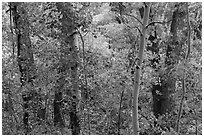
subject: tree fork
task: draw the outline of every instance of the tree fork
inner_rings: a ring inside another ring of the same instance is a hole
[[[86,65],[85,52],[85,46],[83,37],[79,30],[77,29],[78,32],[82,42],[82,46],[83,58],[83,68],[85,87],[86,91],[85,89],[84,91],[87,96],[86,101],[87,110],[88,120],[88,133],[90,136],[91,132],[90,134],[91,129],[90,122],[90,113],[89,115],[90,111],[90,110],[89,106],[90,108],[89,104],[90,98],[89,97],[89,93],[87,89],[88,89],[87,74],[86,67],[87,63]]]
[[[144,15],[142,29],[142,34],[140,38],[140,45],[138,59],[139,59],[136,66],[136,70],[134,76],[133,99],[133,134],[138,135],[139,133],[139,129],[138,112],[138,98],[139,94],[140,80],[140,76],[141,70],[140,70],[143,59],[143,55],[145,46],[145,43],[146,29],[147,31],[146,27],[149,19],[149,15],[151,3],[146,3],[146,5],[144,7]]]

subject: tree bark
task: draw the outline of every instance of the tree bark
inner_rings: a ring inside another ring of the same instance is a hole
[[[65,56],[64,51],[65,50],[63,45],[61,45],[60,50],[60,58],[57,70],[59,78],[57,79],[55,87],[55,91],[54,104],[53,102],[54,108],[54,126],[63,127],[65,126],[64,120],[62,119],[64,119],[62,114],[62,110],[63,92],[64,86],[66,82],[65,81],[65,76],[63,75],[66,75],[66,66],[63,64],[65,64],[64,60]]]
[[[33,83],[33,81],[35,77],[35,68],[33,54],[30,37],[29,32],[29,24],[27,15],[27,11],[24,8],[25,4],[23,3],[18,3],[15,2],[11,3],[12,11],[14,25],[16,37],[17,39],[16,43],[17,47],[17,60],[19,68],[20,74],[21,74],[20,79],[21,86],[23,90],[22,92],[23,104],[24,113],[23,116],[23,121],[25,130],[25,134],[27,134],[29,131],[29,102],[32,98],[34,94]]]
[[[76,41],[77,43],[77,32],[75,28],[76,28],[76,18],[75,13],[71,4],[69,3],[56,3],[56,6],[63,16],[60,20],[62,24],[62,30],[61,28],[62,33],[61,37],[64,42],[64,44],[62,44],[63,48],[62,46],[63,51],[61,51],[63,55],[63,58],[61,63],[65,70],[68,68],[70,70],[71,78],[71,90],[66,89],[67,93],[71,100],[69,113],[70,117],[70,124],[73,136],[74,135],[79,135],[80,133],[80,121],[79,116],[77,110],[80,98],[79,94],[78,85],[79,84],[78,79],[79,79],[78,76],[78,51]]]
[[[77,113],[77,107],[79,100],[78,82],[78,71],[77,73],[78,65],[78,57],[76,43],[76,34],[70,37],[71,54],[72,60],[74,62],[70,63],[72,64],[71,69],[71,74],[72,90],[72,99],[70,115],[70,118],[71,122],[70,120],[72,130],[72,134],[74,135],[78,135],[80,134],[80,130],[79,117]]]
[[[54,126],[64,127],[64,122],[62,113],[61,109],[62,99],[62,91],[60,89],[62,88],[59,88],[55,90],[54,106]]]
[[[140,84],[140,80],[141,66],[143,59],[143,55],[146,43],[145,44],[146,28],[149,18],[150,7],[151,3],[147,3],[145,7],[144,8],[144,14],[142,30],[142,34],[140,38],[140,43],[139,47],[140,46],[139,50],[138,61],[136,65],[136,70],[134,76],[134,87],[133,91],[134,89],[133,96],[133,134],[138,135],[139,133],[139,129],[138,112],[138,100]]]
[[[176,63],[177,63],[178,59],[177,57],[180,55],[176,54],[173,53],[179,53],[178,51],[182,50],[181,49],[178,44],[177,35],[179,19],[179,9],[178,5],[175,5],[175,9],[172,16],[172,22],[170,27],[171,39],[168,45],[167,46],[165,62],[166,69],[165,72],[160,74],[159,76],[160,82],[152,87],[153,105],[153,111],[154,115],[158,118],[161,115],[171,112],[172,109],[173,111],[173,101],[171,96],[170,95],[175,92],[175,85],[176,79],[171,75],[173,74],[169,73]]]

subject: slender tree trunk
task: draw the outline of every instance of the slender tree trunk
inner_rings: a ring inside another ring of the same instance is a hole
[[[182,85],[182,90],[183,88],[182,96],[179,108],[177,120],[176,127],[176,132],[179,133],[180,118],[182,114],[182,110],[183,102],[185,97],[186,89],[185,79],[186,77],[186,73],[185,68],[183,72]],[[188,46],[186,54],[184,61],[184,65],[186,65],[187,60],[190,53],[190,48],[191,42],[190,44],[191,38],[191,30],[189,16],[188,6],[188,2],[187,1],[186,6],[187,16],[186,14],[187,20],[186,18],[187,22],[188,34],[187,44]]]
[[[63,127],[64,125],[63,117],[61,109],[62,99],[62,95],[61,88],[56,88],[55,92],[54,105],[54,126],[56,126]]]
[[[122,104],[123,95],[125,90],[122,90],[120,102],[119,105],[120,103],[118,113],[118,135],[120,135],[120,116]]]
[[[54,105],[54,124],[55,126],[64,127],[65,125],[63,118],[62,110],[62,106],[63,96],[64,86],[66,82],[65,80],[65,76],[67,73],[66,60],[68,52],[67,53],[68,49],[65,47],[68,46],[62,43],[60,47],[60,58],[57,70],[59,77],[56,82],[55,89]]]
[[[72,134],[75,135],[79,135],[80,133],[80,125],[79,121],[80,123],[79,117],[77,113],[77,107],[79,100],[78,82],[78,71],[77,73],[78,65],[78,57],[76,43],[76,34],[71,36],[70,37],[70,41],[71,51],[72,59],[71,74],[72,90],[72,99],[70,115],[70,118],[71,122],[70,120],[72,130]]]
[[[63,46],[61,46],[61,54],[59,63],[59,67],[57,69],[59,77],[56,82],[55,88],[55,92],[54,103],[53,102],[54,108],[54,125],[57,126],[62,127],[66,126],[63,124],[65,124],[63,118],[62,112],[61,110],[63,98],[62,95],[63,95],[63,91],[62,93],[64,87],[65,81],[65,77],[63,76],[65,72],[66,68],[64,66],[64,62],[63,58],[64,58],[63,50],[64,50]]]
[[[138,100],[140,84],[140,80],[141,66],[143,59],[143,55],[146,43],[145,44],[146,28],[149,18],[150,7],[151,3],[146,3],[146,5],[144,9],[144,14],[142,30],[142,36],[140,38],[140,46],[139,51],[138,60],[135,73],[134,76],[134,81],[133,104],[133,134],[138,135],[139,133],[139,129],[138,112]]]
[[[83,68],[84,78],[84,82],[85,84],[83,89],[85,89],[81,91],[85,93],[82,93],[80,94],[85,95],[86,106],[87,108],[87,113],[88,127],[88,133],[90,136],[91,132],[90,134],[91,129],[90,122],[90,107],[89,102],[90,100],[88,88],[87,75],[86,65],[87,65],[85,57],[85,45],[83,37],[79,31],[79,34],[82,42],[82,46],[83,58]]]
[[[13,96],[11,91],[9,91],[8,94],[8,99],[10,106],[9,104],[10,108],[9,110],[11,117],[12,115],[13,120],[12,123],[12,127],[15,127],[17,123],[17,117],[14,109],[13,100]],[[12,57],[13,58],[12,63],[12,67],[15,67],[15,61],[16,63],[15,56],[15,48],[14,44],[15,42],[13,36],[14,35],[13,30],[14,32],[13,28],[13,24],[12,26],[13,22],[12,15],[12,10],[10,10],[10,28],[11,34],[12,46],[13,50]],[[11,78],[13,78],[15,74],[14,75],[14,71],[12,71],[11,74]],[[10,9],[12,9],[12,4],[10,3],[12,2],[8,3]]]
[[[197,115],[198,117],[196,110],[194,110],[195,118],[196,123],[194,124],[196,124],[195,127],[195,135],[198,135],[198,122]]]
[[[23,117],[23,121],[25,129],[25,133],[26,135],[29,131],[29,105],[29,101],[32,99],[34,90],[33,89],[33,80],[35,77],[35,70],[33,54],[32,48],[31,46],[31,42],[29,34],[29,23],[28,21],[27,12],[24,8],[24,3],[11,3],[14,26],[17,40],[16,42],[17,48],[17,60],[19,68],[19,70],[21,74],[20,81],[22,89],[24,89],[22,92],[23,104],[24,112]]]

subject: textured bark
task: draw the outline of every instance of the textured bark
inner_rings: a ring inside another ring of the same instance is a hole
[[[64,122],[62,113],[61,109],[62,99],[62,92],[60,91],[56,91],[61,89],[56,89],[55,93],[54,104],[54,126],[64,127]]]
[[[179,16],[179,10],[177,6],[174,7],[177,7],[175,11],[173,13],[172,17],[172,21],[170,29],[170,32],[172,36],[171,37],[171,42],[168,44],[166,52],[166,56],[165,63],[168,68],[170,69],[172,69],[168,66],[173,65],[175,64],[177,60],[176,61],[175,56],[172,55],[175,55],[171,53],[175,52],[176,46],[178,46],[177,34],[178,28],[179,18],[178,20]]]
[[[70,117],[70,124],[72,132],[73,135],[77,135],[80,134],[80,121],[77,110],[78,105],[79,101],[78,81],[78,51],[76,43],[77,34],[75,29],[76,25],[76,20],[75,14],[72,7],[71,3],[57,3],[56,5],[58,9],[62,14],[63,16],[60,20],[62,24],[62,31],[61,38],[64,42],[61,46],[63,57],[61,62],[64,69],[65,70],[69,70],[69,71],[71,75],[71,84],[72,82],[71,91],[70,89],[66,89],[67,93],[67,95],[69,95],[71,100],[69,113]]]
[[[30,37],[29,36],[29,24],[27,16],[27,12],[24,8],[24,3],[11,3],[14,26],[17,40],[16,42],[17,48],[17,60],[19,68],[20,73],[21,75],[20,80],[21,86],[23,90],[22,92],[23,104],[24,111],[23,120],[24,125],[25,129],[25,133],[26,135],[29,131],[29,120],[28,122],[29,116],[29,111],[28,113],[29,107],[29,102],[33,97],[33,80],[35,77],[35,70],[33,54]]]
[[[166,54],[165,64],[167,68],[167,69],[164,74],[160,74],[159,79],[160,79],[160,83],[159,81],[158,84],[152,86],[153,106],[153,112],[156,117],[158,117],[161,115],[171,112],[172,109],[173,111],[173,100],[171,96],[171,94],[175,92],[175,85],[176,79],[171,75],[170,71],[174,66],[177,63],[178,59],[177,57],[180,56],[176,53],[179,53],[181,51],[181,47],[179,47],[177,37],[178,26],[179,20],[179,9],[178,5],[175,5],[175,10],[173,13],[172,18],[172,22],[170,27],[171,39],[167,47]],[[152,67],[156,70],[159,69],[154,65],[157,63],[159,63],[159,56],[158,54],[158,58],[154,59],[151,63]],[[154,52],[152,53],[159,54],[157,48],[158,50],[158,45],[153,45],[156,47],[152,47],[148,49]],[[150,40],[153,44],[154,39]]]
[[[60,50],[61,54],[58,68],[57,69],[59,77],[56,82],[55,87],[55,91],[54,104],[53,102],[54,108],[54,126],[63,127],[65,126],[64,119],[62,114],[62,110],[63,92],[65,81],[65,76],[64,76],[66,73],[66,68],[64,62],[64,56],[63,51],[65,50],[62,45],[60,48]]]
[[[72,90],[72,99],[70,115],[70,118],[71,122],[70,120],[72,130],[72,134],[75,135],[81,134],[80,133],[80,131],[79,118],[77,114],[77,105],[79,101],[79,97],[78,93],[79,95],[78,86],[78,76],[77,72],[78,66],[78,59],[76,43],[75,44],[76,37],[75,39],[76,34],[70,37],[71,54],[73,63],[72,61],[71,65],[72,63],[71,70],[71,74]]]
[[[138,135],[139,133],[139,129],[138,112],[138,100],[140,84],[140,80],[141,66],[143,59],[143,55],[146,43],[145,44],[146,28],[149,18],[150,7],[151,3],[147,3],[147,7],[146,5],[144,9],[144,14],[142,30],[142,34],[140,38],[140,43],[139,47],[140,46],[139,50],[138,61],[136,65],[136,70],[134,76],[133,99],[133,134]]]

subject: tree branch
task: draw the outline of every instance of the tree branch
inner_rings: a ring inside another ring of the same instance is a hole
[[[134,27],[130,27],[129,25],[125,24],[127,27],[133,29],[131,28],[136,28],[142,37],[142,35],[143,35],[140,29],[138,29],[140,28],[136,26]]]
[[[130,14],[125,13],[124,15],[126,15],[135,19],[142,25],[144,24],[135,16]]]
[[[146,6],[144,7],[148,7],[146,3],[147,2],[143,2],[143,4]]]
[[[173,20],[170,20],[166,22],[164,21],[160,22],[162,21],[154,21],[150,23],[145,27],[146,29],[150,26],[156,24],[163,24],[161,25],[169,23],[169,22]]]

